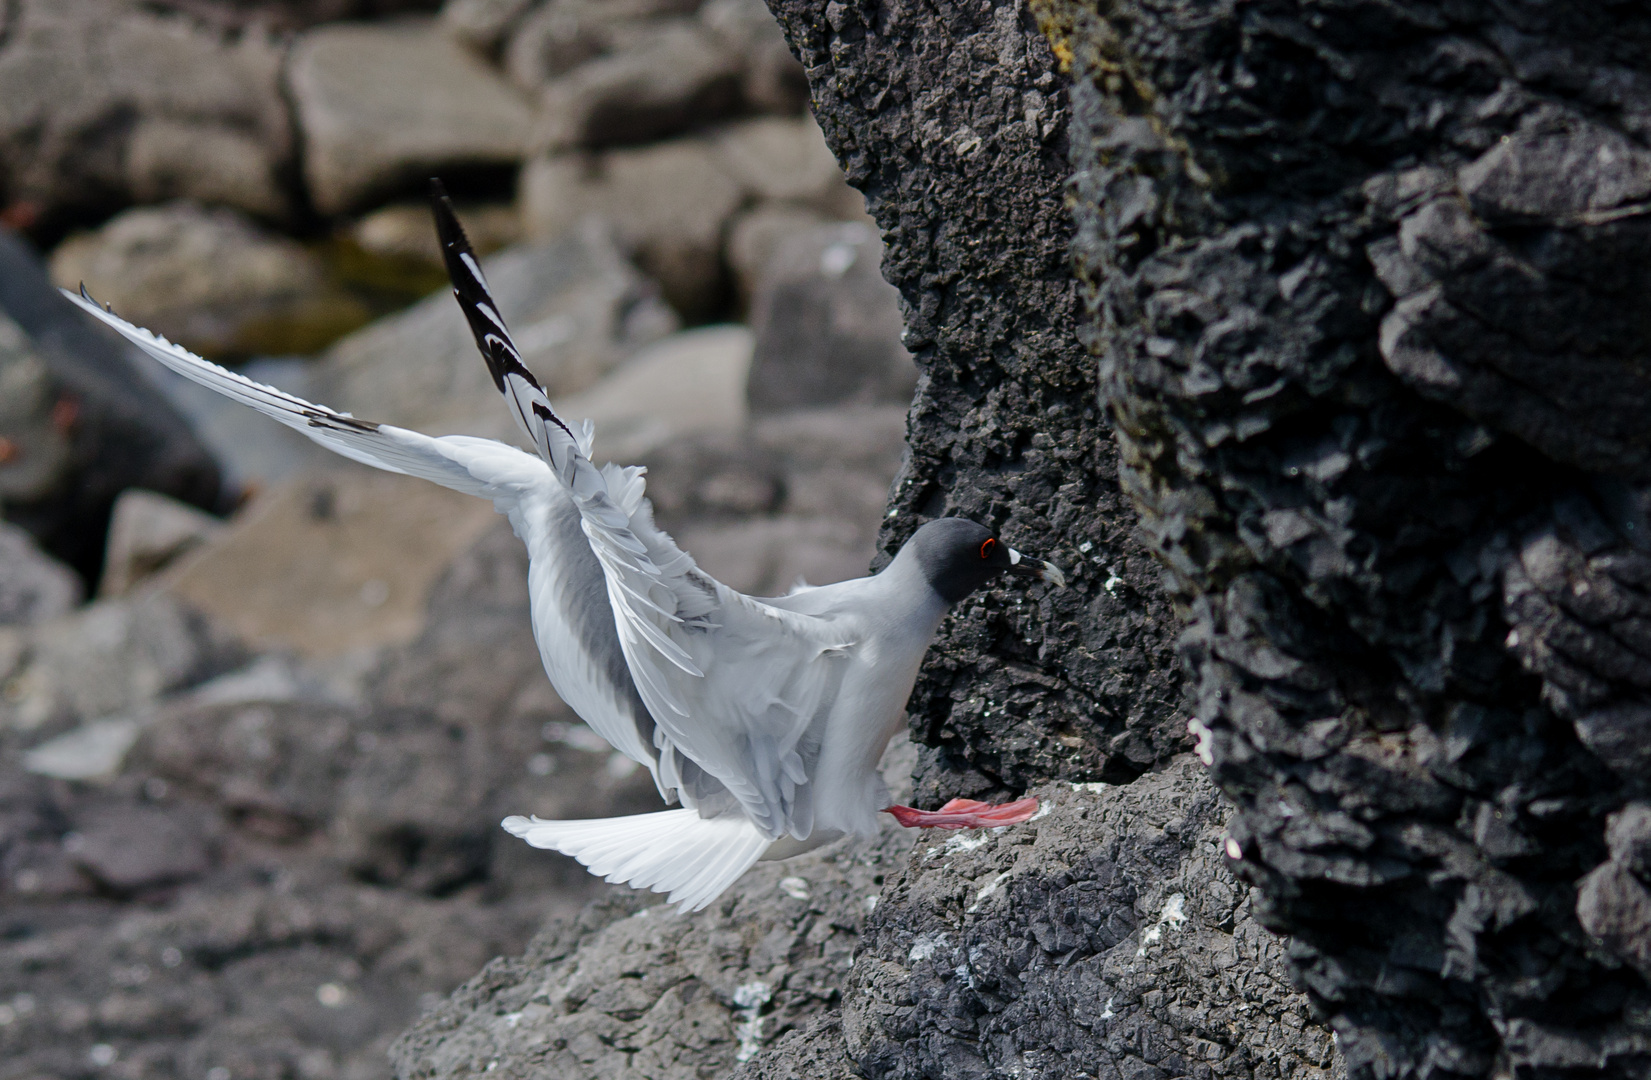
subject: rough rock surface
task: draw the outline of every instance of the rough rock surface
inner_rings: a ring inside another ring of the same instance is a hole
[[[1253,894],[1224,868],[1224,827],[1231,812],[1191,754],[1126,786],[1054,784],[1035,789],[1045,805],[1035,823],[1004,829],[926,834],[866,920],[845,992],[842,1021],[848,1053],[870,1080],[1015,1076],[1035,1078],[1182,1076],[1320,1079],[1335,1073],[1331,1035],[1313,1022],[1307,1001],[1289,982],[1285,943],[1264,929],[1253,915]]]
[[[391,1048],[400,1080],[437,1080],[486,1072],[500,1078],[641,1076],[662,1080],[693,1080],[728,1075],[731,1068],[757,1054],[766,1041],[804,1024],[839,999],[868,906],[883,877],[901,863],[911,837],[889,833],[876,843],[843,844],[787,862],[760,864],[709,909],[686,916],[644,894],[621,892],[586,909],[578,919],[552,923],[521,956],[496,961],[425,1018]]]
[[[1643,797],[1651,653],[1639,630],[1650,600],[1646,538],[1646,309],[1643,304],[1651,116],[1651,18],[1633,5],[1127,3],[1042,5],[1051,38],[1076,75],[1072,152],[1090,336],[1126,462],[1124,480],[1190,618],[1181,644],[1192,673],[1202,745],[1217,782],[1241,807],[1232,830],[1242,874],[1261,888],[1263,921],[1293,935],[1292,962],[1358,1077],[1644,1075],[1651,1054],[1637,801]]]
[[[761,864],[707,910],[686,916],[637,894],[617,894],[542,932],[522,956],[496,961],[407,1033],[391,1051],[401,1080],[441,1080],[484,1072],[506,1077],[780,1078],[1073,1077],[1206,1076],[1321,1078],[1335,1074],[1330,1034],[1310,1023],[1305,999],[1288,985],[1284,944],[1257,924],[1247,890],[1223,868],[1223,825],[1230,812],[1194,760],[1185,757],[1126,788],[1057,783],[1035,789],[1049,808],[1032,824],[995,831],[917,834],[891,828],[873,841],[851,841],[780,864]]]
[[[794,0],[771,5],[809,73],[814,112],[827,139],[884,234],[883,274],[904,297],[905,339],[921,374],[909,421],[909,455],[891,502],[883,538],[885,558],[925,519],[957,512],[994,526],[1014,546],[1062,565],[1073,582],[1066,592],[999,588],[962,604],[946,621],[911,701],[914,739],[930,747],[918,769],[920,800],[1001,795],[1047,778],[1127,780],[1186,745],[1170,607],[1153,563],[1133,535],[1132,513],[1116,485],[1116,454],[1095,399],[1094,363],[1076,339],[1077,288],[1069,268],[1070,221],[1064,208],[1066,91],[1031,17],[1012,4],[870,7]]]

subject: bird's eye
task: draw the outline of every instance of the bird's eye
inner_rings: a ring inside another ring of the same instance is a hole
[[[988,538],[982,544],[980,548],[980,558],[983,560],[989,559],[993,550],[995,549],[997,542],[994,538]]]

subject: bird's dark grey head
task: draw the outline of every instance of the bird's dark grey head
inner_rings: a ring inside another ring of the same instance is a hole
[[[1005,572],[1029,574],[1064,587],[1064,575],[1051,564],[1025,557],[996,538],[990,530],[968,519],[948,517],[926,523],[908,540],[902,552],[909,550],[930,585],[947,604],[954,604]]]

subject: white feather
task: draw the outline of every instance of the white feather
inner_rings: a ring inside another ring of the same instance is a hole
[[[693,810],[683,809],[614,818],[562,821],[516,816],[504,819],[502,826],[534,847],[557,851],[570,856],[607,881],[664,893],[684,911],[698,910],[710,903],[762,856],[772,843],[742,813],[706,819]]]

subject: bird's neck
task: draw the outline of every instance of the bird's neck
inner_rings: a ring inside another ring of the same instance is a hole
[[[886,596],[891,609],[889,614],[921,624],[928,624],[930,636],[951,606],[932,585],[916,557],[908,547],[902,549],[891,562],[874,579],[880,592]]]

